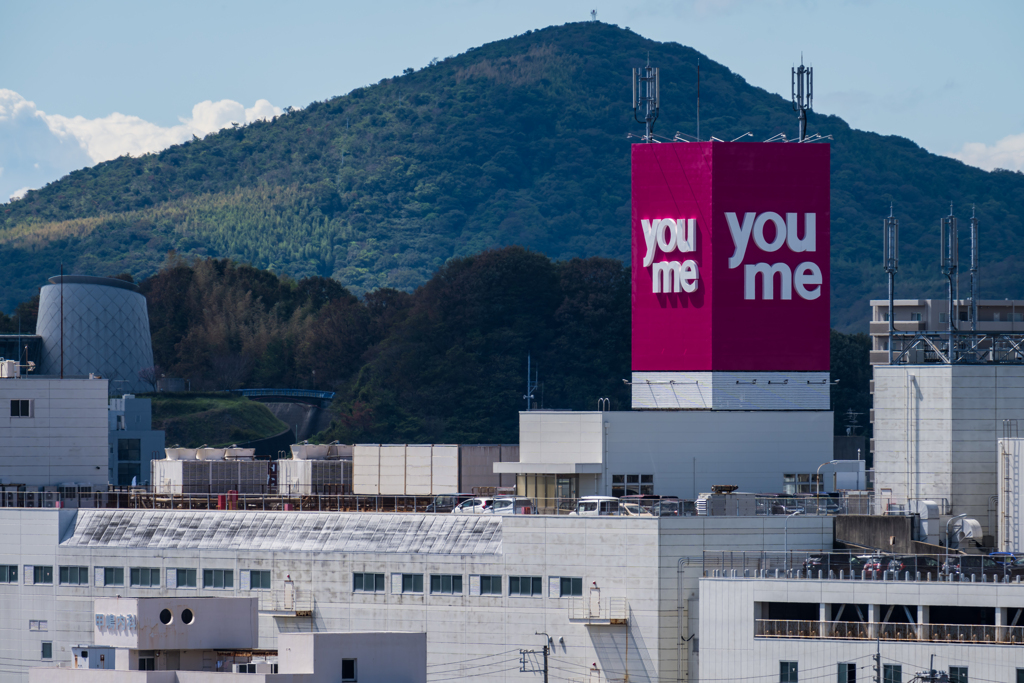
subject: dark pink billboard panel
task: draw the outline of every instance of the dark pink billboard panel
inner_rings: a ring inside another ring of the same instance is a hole
[[[829,229],[830,221],[829,146],[823,143],[690,143],[638,144],[632,146],[632,368],[634,372],[709,371],[827,371],[829,367]]]

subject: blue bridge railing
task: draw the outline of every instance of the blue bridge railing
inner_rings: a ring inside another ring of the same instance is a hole
[[[287,397],[326,400],[332,400],[335,396],[335,392],[296,389],[278,388],[258,388],[256,389],[242,389],[228,390],[233,393],[252,398],[255,397]]]

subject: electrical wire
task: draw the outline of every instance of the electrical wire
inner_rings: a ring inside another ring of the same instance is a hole
[[[451,665],[491,658],[511,653],[518,652],[518,648],[498,653],[473,658],[469,659],[450,662],[445,662],[437,664],[432,664],[426,665],[428,669],[441,666],[447,667]]]

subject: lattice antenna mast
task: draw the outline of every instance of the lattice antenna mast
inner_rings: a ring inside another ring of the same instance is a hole
[[[972,206],[972,214],[970,226],[971,255],[970,268],[970,319],[972,332],[977,332],[977,323],[978,319],[977,308],[977,301],[979,293],[979,283],[978,279],[979,263],[979,223]]]
[[[958,237],[957,220],[953,213],[953,207],[951,202],[949,216],[940,219],[940,267],[942,274],[948,278],[948,288],[949,354],[950,362],[953,362],[954,353],[955,333],[957,329],[957,306],[958,288],[957,280],[958,272]]]
[[[898,270],[899,228],[899,220],[893,217],[892,203],[890,209],[890,216],[883,220],[883,250],[884,268],[888,278],[888,323],[889,337],[888,346],[889,364],[892,365],[893,355],[894,318],[895,275]]]
[[[813,96],[813,67],[804,67],[801,55],[801,66],[792,68],[791,74],[792,104],[794,111],[798,111],[799,131],[799,141],[803,142],[806,138],[807,118],[807,110],[811,109]]]
[[[660,86],[659,69],[651,67],[648,60],[647,66],[633,69],[633,107],[635,120],[639,123],[645,124],[644,142],[653,142],[653,126],[659,116],[660,110]]]

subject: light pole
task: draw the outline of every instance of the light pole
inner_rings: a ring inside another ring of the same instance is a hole
[[[786,516],[786,520],[784,526],[784,547],[786,558],[786,568],[789,569],[788,540],[788,523],[791,518],[797,515],[802,514],[803,510],[798,510]]]
[[[835,460],[830,460],[830,461],[823,463],[817,468],[817,472],[816,479],[818,485],[817,490],[819,499],[822,492],[822,485],[820,477],[820,471],[823,466],[828,465],[834,465],[839,463],[841,461]]]

